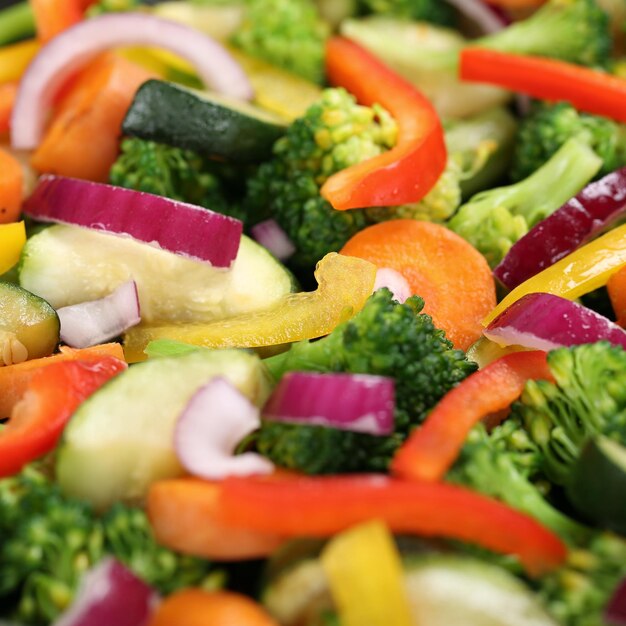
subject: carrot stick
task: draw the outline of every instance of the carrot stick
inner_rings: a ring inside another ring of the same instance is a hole
[[[9,417],[15,404],[21,399],[35,373],[45,366],[56,363],[71,360],[87,361],[101,358],[103,356],[112,356],[124,361],[122,346],[116,343],[109,343],[79,350],[75,350],[67,347],[61,348],[60,354],[42,358],[29,360],[21,363],[0,368],[0,418]]]
[[[261,606],[248,597],[238,593],[227,591],[208,591],[190,588],[175,593],[166,598],[159,606],[147,626],[278,626],[277,622],[272,619]]]
[[[30,160],[34,168],[41,172],[51,173],[100,182],[107,182],[110,168],[118,155],[122,121],[138,87],[154,75],[129,61],[111,54],[105,54],[87,66],[74,83],[57,108],[50,126],[42,142]]]
[[[451,231],[440,225],[414,220],[393,220],[371,226],[358,233],[346,243],[341,253],[369,260],[380,268],[391,268],[402,274],[409,284],[413,293],[421,296],[425,302],[424,312],[431,315],[436,326],[443,329],[456,348],[466,349],[482,335],[481,318],[495,306],[495,286],[492,274],[483,256],[467,242]]]
[[[607,284],[608,294],[616,316],[617,324],[622,327],[626,327],[626,266],[625,266],[612,275]]]
[[[24,180],[22,167],[15,157],[6,150],[0,149],[0,224],[14,222],[18,219],[20,214],[24,191]]]
[[[82,20],[83,17],[81,7],[77,0],[29,0],[33,11],[38,39],[43,43],[48,41],[68,28]]]
[[[147,501],[147,511],[156,537],[159,543],[182,552],[215,560],[238,560],[265,557],[271,554],[284,541],[278,536],[229,527],[215,520],[220,487],[218,483],[189,479],[175,479],[155,482],[151,487]]]

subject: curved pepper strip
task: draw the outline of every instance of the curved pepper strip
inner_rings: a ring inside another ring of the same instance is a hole
[[[420,428],[415,430],[395,454],[391,468],[394,474],[403,479],[433,481],[441,480],[457,458],[470,431],[478,422],[490,414],[505,410],[520,396],[528,380],[553,380],[552,375],[546,361],[546,353],[541,351],[512,352],[471,375],[444,396]]]
[[[253,477],[226,479],[222,484],[219,519],[224,523],[237,527],[289,537],[320,537],[331,536],[361,522],[378,519],[387,524],[392,532],[455,539],[470,542],[500,553],[516,555],[530,576],[538,576],[556,568],[564,562],[568,550],[558,537],[533,519],[499,502],[464,488],[444,483],[402,481],[382,475],[351,475],[326,477],[301,477],[285,479]]]
[[[579,110],[594,114],[608,117],[621,122],[626,122],[626,80],[603,72],[552,59],[518,55],[478,48],[467,48],[462,51],[460,57],[460,80],[492,84],[527,94],[537,98],[553,101],[568,101]]]
[[[335,37],[328,41],[326,51],[326,70],[331,83],[346,88],[364,105],[378,103],[387,109],[398,123],[398,142],[391,150],[341,171],[329,178],[321,188],[321,194],[336,209],[341,210],[377,206],[395,206],[419,201],[431,190],[446,167],[447,155],[442,126],[433,105],[413,86],[387,67],[373,55],[348,39]]]
[[[613,274],[626,264],[626,225],[622,225],[610,231],[604,235],[579,248],[556,263],[525,281],[508,294],[491,312],[482,322],[483,326],[488,326],[497,316],[522,297],[530,293],[548,293],[572,300],[605,285]]]
[[[0,275],[5,273],[10,269],[18,262],[21,251],[26,241],[25,227],[24,222],[18,222],[7,224],[0,224]]]
[[[376,266],[362,259],[331,253],[319,262],[315,272],[319,286],[316,291],[289,294],[270,307],[259,311],[242,314],[231,318],[204,324],[193,324],[158,326],[141,325],[134,327],[127,332],[124,339],[126,359],[131,363],[145,358],[144,350],[149,342],[158,339],[170,339],[210,348],[274,346],[300,340],[320,337],[329,333],[340,323],[351,317],[361,309],[372,292],[375,280]]]
[[[57,363],[41,369],[32,378],[23,397],[14,407],[9,422],[0,432],[0,477],[10,476],[20,471],[23,466],[54,449],[66,423],[80,403],[111,378],[127,367],[125,363],[112,357],[106,357],[99,360],[90,362],[70,361]]]

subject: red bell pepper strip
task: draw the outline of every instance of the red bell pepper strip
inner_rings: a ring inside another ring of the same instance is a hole
[[[254,531],[277,534],[286,538],[302,536],[319,537],[329,536],[368,520],[379,519],[388,525],[392,532],[451,538],[475,543],[492,550],[517,556],[529,574],[540,575],[562,565],[567,553],[565,546],[559,538],[533,519],[499,502],[464,488],[444,483],[408,482],[381,475],[352,475],[327,477],[300,477],[282,480],[270,477],[227,478],[222,484],[219,515],[224,523]]]
[[[481,82],[503,87],[528,94],[534,97],[551,101],[567,101],[581,111],[608,117],[621,122],[626,122],[626,80],[609,74],[557,60],[545,58],[525,56],[478,48],[467,48],[462,51],[460,57],[460,78],[465,81]]]
[[[441,123],[431,103],[413,86],[386,66],[373,55],[348,39],[335,37],[327,41],[326,68],[330,83],[346,88],[364,105],[380,104],[388,110],[398,123],[398,140],[393,149],[341,171],[329,178],[321,189],[322,196],[338,210],[375,206],[392,206],[420,201],[435,184],[445,168],[447,156]]]
[[[8,132],[9,128],[10,119],[17,90],[17,83],[13,82],[0,84],[0,134]]]
[[[441,480],[457,458],[470,431],[478,422],[490,414],[506,410],[521,394],[528,380],[553,379],[546,360],[546,353],[541,351],[531,351],[508,354],[466,378],[460,385],[448,392],[429,415],[421,427],[415,430],[395,454],[391,468],[395,475],[404,479],[434,481]],[[499,414],[501,420],[505,414]]]
[[[127,367],[124,362],[112,357],[105,357],[99,360],[89,362],[73,361],[59,362],[38,370],[31,380],[23,397],[15,406],[8,424],[0,431],[0,477],[10,476],[20,471],[24,465],[53,450],[67,422],[79,404],[107,381]]]

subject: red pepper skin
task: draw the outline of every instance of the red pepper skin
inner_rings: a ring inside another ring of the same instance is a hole
[[[546,358],[546,353],[541,351],[512,352],[471,375],[444,396],[420,428],[416,429],[396,453],[390,469],[394,475],[408,480],[440,481],[455,462],[472,427],[488,415],[505,410],[520,396],[527,381],[540,379],[553,380]]]
[[[510,54],[497,51],[478,48],[467,48],[462,51],[460,57],[460,80],[486,83],[525,93],[537,98],[553,101],[567,101],[581,111],[608,117],[621,122],[626,122],[626,80],[604,73],[558,60]]]
[[[341,171],[329,178],[321,189],[321,194],[335,209],[342,210],[375,206],[394,206],[420,201],[437,182],[446,165],[447,155],[442,126],[433,106],[420,92],[367,51],[348,39],[335,37],[328,41],[326,49],[326,69],[329,80],[332,84],[344,87],[364,105],[380,104],[388,110],[398,123],[398,142],[391,150]]]
[[[408,482],[381,475],[351,475],[326,477],[300,477],[286,480],[267,477],[228,478],[222,484],[219,514],[223,523],[257,532],[274,533],[286,538],[299,536],[322,537],[329,536],[368,520],[379,519],[386,523],[392,532],[451,538],[471,542],[501,553],[516,555],[530,575],[538,576],[561,565],[566,557],[567,549],[558,537],[531,518],[499,502],[464,488],[444,483]]]
[[[127,364],[113,357],[105,357],[100,360],[87,362],[71,361],[56,363],[41,369],[33,376],[23,397],[14,407],[11,418],[0,434],[0,477],[10,476],[20,471],[24,465],[53,450],[67,422],[79,404],[111,378],[126,368]]]

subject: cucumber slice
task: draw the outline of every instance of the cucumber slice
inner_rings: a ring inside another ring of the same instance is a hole
[[[282,119],[252,105],[189,89],[163,81],[149,80],[139,88],[123,122],[123,130],[125,134],[237,162],[259,162],[271,156],[273,144],[287,130]]]
[[[236,260],[229,271],[191,260],[131,239],[71,226],[55,225],[29,239],[22,253],[19,273],[21,286],[44,298],[55,308],[98,299],[107,295],[124,282],[134,279],[138,286],[142,321],[200,322],[217,320],[271,306],[294,288],[293,276],[267,250],[243,236]]]
[[[453,554],[424,553],[409,557],[404,564],[406,584],[414,625],[422,626],[557,626],[534,595],[522,582],[501,568],[472,558]],[[274,578],[264,590],[263,602],[270,613],[284,626],[311,626],[323,623],[321,617],[333,610],[325,574],[317,559],[306,558]]]
[[[256,355],[238,350],[209,351],[203,350],[182,356],[150,360],[132,367],[106,384],[79,407],[66,428],[57,455],[56,476],[63,490],[69,494],[90,501],[99,509],[104,509],[118,500],[137,501],[142,499],[151,483],[160,479],[176,477],[184,474],[173,448],[173,431],[178,417],[196,390],[216,376],[224,377],[260,407],[269,395],[271,386],[265,367]]]
[[[580,514],[607,528],[626,535],[626,447],[608,437],[598,436],[588,441],[573,468],[570,481],[567,487],[567,495]]]
[[[15,362],[48,356],[53,352],[59,341],[60,323],[56,311],[45,300],[14,284],[6,282],[0,282],[0,365],[10,365]]]

